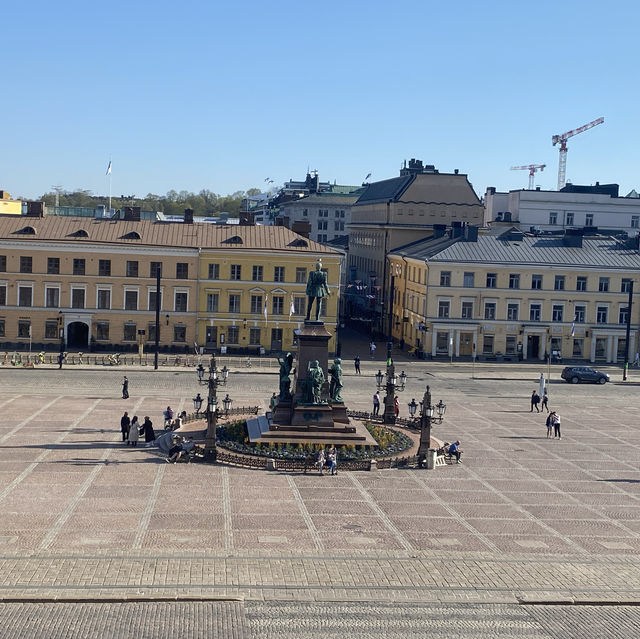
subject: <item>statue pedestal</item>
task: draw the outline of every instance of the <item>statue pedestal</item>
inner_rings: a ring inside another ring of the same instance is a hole
[[[303,401],[303,391],[301,381],[306,380],[308,365],[315,360],[317,360],[321,369],[323,370],[326,380],[328,376],[328,345],[331,335],[326,329],[323,322],[317,322],[305,321],[304,325],[298,335],[298,352],[296,366],[296,376],[293,387],[293,393],[297,401]]]

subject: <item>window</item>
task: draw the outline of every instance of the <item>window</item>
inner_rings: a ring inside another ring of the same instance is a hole
[[[540,321],[541,317],[541,303],[530,303],[530,308],[529,321]]]
[[[296,267],[295,275],[296,279],[295,278],[296,283],[306,283],[307,279],[307,269],[305,268],[300,268]]]
[[[173,334],[173,342],[186,342],[186,327],[183,325],[174,325]]]
[[[45,339],[58,339],[58,322],[54,320],[55,321],[45,321]]]
[[[576,286],[576,290],[579,291],[586,291],[587,289],[587,277],[585,276],[578,276],[577,279]]]
[[[157,278],[158,272],[161,276],[162,274],[162,263],[160,262],[150,262],[150,277],[153,278]]]
[[[317,239],[318,242],[321,243],[327,242],[327,234],[318,234]]]
[[[519,304],[515,303],[507,303],[507,320],[514,321],[518,320],[519,310]]]
[[[99,276],[111,276],[111,260],[99,260],[98,273]]]
[[[450,314],[450,302],[447,300],[440,300],[438,303],[438,317],[444,319],[449,318]]]
[[[556,225],[557,223],[557,216],[558,216],[557,212],[550,212],[549,215],[549,224],[552,225]]]
[[[252,272],[252,280],[255,281],[263,281],[263,266],[261,265],[253,265]]]
[[[344,222],[342,221],[335,221],[334,224],[334,230],[337,231],[344,231]]]
[[[563,275],[556,275],[555,277],[554,286],[554,290],[565,290],[565,276]]]
[[[532,277],[531,288],[535,290],[541,290],[542,288],[542,275],[540,274],[533,274]]]
[[[451,286],[450,285],[451,275],[451,271],[442,271],[440,274],[440,286],[447,287]]]
[[[206,309],[208,313],[213,313],[218,312],[219,298],[219,293],[207,293]]]
[[[110,303],[111,289],[98,289],[97,294],[97,309],[110,309],[111,304]]]
[[[583,350],[583,339],[574,339],[573,342],[573,356],[578,358],[582,358]]]
[[[608,317],[608,306],[597,306],[596,322],[599,324],[606,324]]]
[[[631,218],[631,228],[640,228],[640,216],[634,214]]]
[[[0,285],[0,306],[6,306],[7,302],[7,286],[5,285]]]
[[[49,257],[47,260],[47,274],[60,274],[60,258]]]
[[[75,259],[74,257],[73,262],[73,275],[85,275],[85,259],[81,258]]]
[[[559,304],[553,304],[552,309],[552,320],[555,322],[562,322],[563,320],[563,305]]]
[[[256,327],[251,327],[249,333],[249,345],[259,345],[261,342],[261,329]]]
[[[186,312],[188,305],[188,292],[175,292],[174,303],[174,312]]]
[[[628,319],[628,307],[624,306],[626,307],[620,307],[619,310],[619,314],[618,323],[621,324],[626,324]]]
[[[631,284],[632,280],[627,278],[622,278],[621,283],[621,292],[624,293],[629,293],[630,289],[631,289]]]
[[[219,264],[215,263],[210,263],[208,266],[208,279],[213,280],[218,280],[219,278]]]
[[[599,289],[598,287],[599,292],[608,292],[609,290],[609,278],[607,277],[600,277],[599,280]]]
[[[483,354],[491,355],[494,351],[494,335],[484,335],[483,342]]]
[[[473,301],[463,301],[462,304],[461,315],[462,319],[473,319]]]
[[[519,289],[520,287],[520,275],[518,274],[510,274],[509,277],[509,288],[512,289]]]
[[[156,311],[156,307],[157,291],[155,290],[150,290],[149,293],[148,306],[148,310],[152,311]],[[162,307],[162,291],[160,291],[159,306],[160,310]]]
[[[274,282],[284,282],[285,280],[285,267],[283,266],[277,266],[275,267],[274,268]]]
[[[0,319],[0,336],[4,337],[5,335],[5,321],[4,319]]]
[[[20,273],[32,273],[32,257],[28,256],[20,256]]]
[[[48,308],[59,308],[59,298],[60,292],[59,288],[46,287],[45,290],[45,306]]]
[[[189,263],[176,263],[176,279],[188,279],[189,275]]]
[[[573,225],[574,223],[574,213],[572,212],[567,212],[566,215],[566,225],[569,226]]]
[[[263,308],[262,295],[251,295],[251,314],[259,314],[263,312]]]
[[[18,331],[17,338],[29,338],[31,334],[31,324],[30,320],[18,320]]]
[[[150,342],[155,342],[156,336],[156,327],[155,323],[149,323],[147,329],[147,340]]]
[[[73,288],[71,291],[71,307],[75,309],[85,309],[85,290],[82,288]]]
[[[293,298],[294,310],[294,315],[301,316],[305,314],[305,304],[306,298],[298,296]]]
[[[485,302],[484,315],[484,319],[491,320],[495,320],[496,316],[496,302]]]
[[[575,323],[581,324],[585,323],[586,311],[586,305],[575,305],[575,312],[574,319]]]
[[[321,217],[328,217],[328,210],[319,209],[318,216]]]
[[[230,279],[238,281],[241,280],[241,265],[231,265],[230,274]]]
[[[272,313],[275,315],[284,315],[284,296],[273,296],[272,301]]]
[[[126,264],[126,277],[138,277],[138,261],[127,261]]]
[[[324,220],[318,220],[317,225],[318,230],[327,230],[328,226],[328,221]]]
[[[123,329],[123,341],[130,341],[135,342],[137,333],[136,328],[136,324],[132,323],[125,323]]]
[[[109,323],[104,321],[96,323],[96,339],[104,341],[105,340],[109,340]]]
[[[588,226],[593,226],[593,214],[589,213],[588,212],[585,216],[585,226],[590,227]]]
[[[229,326],[227,332],[227,339],[228,343],[233,344],[238,344],[239,338],[239,328],[235,326]]]
[[[0,255],[0,272],[6,272],[7,268],[7,259],[5,255]]]
[[[487,273],[486,280],[486,288],[496,288],[497,284],[497,274],[495,273]]]
[[[308,209],[303,209],[302,215],[305,217],[308,217]]]
[[[25,286],[18,286],[18,305],[22,307],[28,307],[32,306],[32,288]]]
[[[463,286],[466,288],[473,288],[474,286],[474,273],[472,272],[465,272],[463,276]]]
[[[505,350],[505,354],[510,355],[514,355],[516,352],[517,340],[517,336],[513,335],[507,335],[506,338]]]
[[[239,313],[240,309],[240,294],[229,294],[229,302],[228,313]]]
[[[125,310],[138,310],[138,290],[125,290]]]

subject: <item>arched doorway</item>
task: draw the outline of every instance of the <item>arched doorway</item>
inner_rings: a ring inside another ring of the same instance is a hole
[[[82,322],[77,321],[70,323],[67,327],[67,347],[71,349],[88,349],[88,344],[89,329],[88,325]]]

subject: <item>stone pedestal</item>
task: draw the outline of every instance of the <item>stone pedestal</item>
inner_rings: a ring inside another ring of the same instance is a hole
[[[326,329],[323,322],[319,322],[305,321],[304,325],[298,335],[298,353],[296,365],[296,374],[293,389],[294,399],[299,402],[303,397],[303,390],[300,382],[306,378],[309,363],[317,360],[324,373],[325,379],[328,379],[328,345],[331,335]]]

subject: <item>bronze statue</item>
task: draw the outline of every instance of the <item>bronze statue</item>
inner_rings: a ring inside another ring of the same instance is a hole
[[[307,373],[307,402],[314,404],[321,404],[321,396],[322,386],[325,381],[324,373],[317,359],[312,362],[309,361]]]
[[[314,299],[316,303],[315,321],[319,321],[322,298],[331,295],[327,283],[327,278],[326,273],[322,271],[322,265],[319,260],[315,265],[315,270],[309,273],[306,291],[308,299],[306,320],[309,321]]]
[[[340,358],[335,358],[334,363],[329,370],[331,376],[330,385],[330,396],[332,401],[337,402],[344,402],[340,394],[343,387],[342,375],[341,360]]]
[[[286,401],[291,398],[290,388],[291,382],[290,376],[293,365],[293,356],[290,352],[283,358],[277,357],[280,367],[279,399]]]

